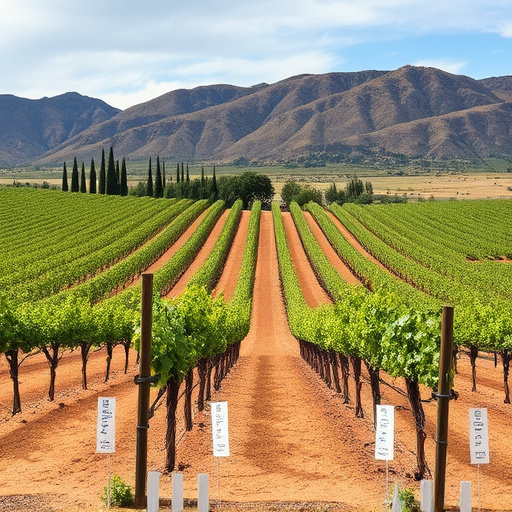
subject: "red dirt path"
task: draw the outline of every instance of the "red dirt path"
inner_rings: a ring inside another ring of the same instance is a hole
[[[374,460],[371,398],[368,384],[363,385],[364,420],[355,418],[353,404],[343,405],[340,397],[328,389],[299,357],[298,344],[289,331],[282,302],[271,214],[263,211],[251,331],[242,344],[241,358],[212,399],[229,401],[231,457],[220,460],[220,479],[211,452],[210,418],[208,412],[195,415],[195,429],[185,436],[178,449],[178,460],[184,471],[186,497],[196,497],[197,472],[208,472],[211,479],[211,498],[241,502],[267,501],[336,502],[339,510],[381,510],[385,492],[384,463]],[[44,400],[48,382],[46,362],[39,356],[24,363],[20,369],[23,413],[12,418],[8,414],[11,393],[5,360],[0,361],[0,508],[9,495],[27,494],[39,503],[41,494],[53,504],[96,506],[109,470],[133,485],[134,468],[136,401],[137,391],[132,379],[137,370],[133,353],[128,376],[122,374],[123,358],[122,347],[115,348],[112,381],[103,384],[105,352],[94,353],[89,364],[90,391],[80,390],[79,354],[65,355],[57,371],[57,391],[55,403]],[[503,403],[501,367],[494,368],[491,360],[478,358],[478,392],[472,394],[468,357],[462,356],[455,382],[460,399],[451,403],[448,460],[447,504],[456,505],[460,480],[472,480],[475,507],[477,470],[469,462],[467,407],[487,407],[491,429],[491,464],[480,467],[483,507],[495,510],[512,510],[511,444],[506,441],[510,436],[512,407]],[[391,481],[418,487],[411,477],[414,467],[414,427],[407,400],[389,387],[383,386],[383,402],[396,405],[396,459],[390,462]],[[111,456],[94,454],[97,396],[117,396],[116,453]],[[150,422],[149,470],[162,470],[164,455],[164,409],[163,405]],[[427,459],[433,471],[436,403],[427,402]],[[241,250],[232,250],[217,291],[227,290],[237,277],[237,259],[241,258]],[[303,278],[310,281],[310,289],[319,291],[306,259],[298,255],[293,261]],[[171,496],[170,476],[162,476],[161,496]],[[239,230],[236,243],[243,244],[243,231]],[[284,215],[288,233],[294,233]],[[37,509],[32,503],[26,510]]]

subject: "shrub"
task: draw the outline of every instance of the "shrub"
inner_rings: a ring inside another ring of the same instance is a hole
[[[132,505],[134,500],[131,488],[118,475],[114,475],[109,479],[109,487],[105,487],[103,489],[102,501],[106,504],[114,505],[115,506],[128,507]],[[109,499],[109,488],[110,486],[110,500]]]

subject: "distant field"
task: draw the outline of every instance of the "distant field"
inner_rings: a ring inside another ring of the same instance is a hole
[[[339,189],[344,187],[350,176],[355,174],[364,181],[372,181],[374,193],[403,196],[412,201],[431,198],[444,199],[512,198],[512,174],[504,161],[488,161],[488,168],[470,168],[466,170],[432,171],[414,169],[392,170],[383,170],[344,165],[332,165],[314,168],[287,168],[283,166],[261,167],[242,167],[216,166],[216,176],[239,174],[247,170],[252,170],[269,175],[278,195],[287,180],[294,179],[302,183],[308,183],[313,187],[325,190],[333,181]],[[42,184],[44,180],[51,185],[61,186],[62,169],[54,169],[36,170],[35,169],[0,170],[0,184],[11,184],[15,181],[24,184]],[[137,162],[128,162],[128,186],[135,186],[138,182],[147,180],[147,163]],[[190,165],[190,178],[194,179],[200,176],[201,166]],[[175,177],[175,164],[167,165],[166,172],[167,179]],[[206,176],[212,176],[213,166],[204,165]],[[68,179],[70,179],[70,171],[68,167]],[[153,165],[153,176],[156,169]]]

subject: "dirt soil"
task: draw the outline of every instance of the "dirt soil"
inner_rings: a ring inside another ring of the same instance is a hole
[[[383,511],[386,497],[386,462],[374,460],[374,436],[371,395],[365,372],[363,388],[364,418],[355,418],[353,401],[347,405],[312,372],[299,356],[298,344],[288,329],[281,293],[271,213],[262,211],[260,239],[251,330],[241,347],[241,357],[212,400],[228,400],[229,414],[230,457],[215,459],[212,455],[209,409],[195,415],[195,428],[185,435],[182,423],[179,427],[178,465],[184,476],[184,497],[197,498],[197,473],[209,473],[211,503],[236,503],[257,508],[266,505],[328,508],[340,510]],[[101,505],[100,495],[110,473],[117,474],[133,487],[135,469],[136,411],[137,389],[132,380],[138,369],[132,352],[127,376],[123,374],[124,355],[122,346],[114,350],[113,369],[110,381],[104,384],[105,351],[97,351],[89,357],[89,390],[80,388],[80,353],[65,354],[57,370],[56,399],[51,403],[46,398],[49,374],[44,356],[35,356],[22,363],[20,374],[23,413],[10,417],[11,383],[4,358],[0,363],[0,510],[74,510],[97,510]],[[473,506],[477,507],[480,493],[483,509],[512,511],[512,445],[509,441],[512,424],[512,405],[503,404],[502,371],[489,357],[478,358],[477,391],[472,393],[468,355],[462,354],[454,384],[460,399],[450,402],[446,504],[457,505],[460,480],[472,480]],[[389,462],[390,485],[411,486],[417,494],[419,485],[412,477],[415,465],[415,428],[402,383],[383,375],[382,403],[396,405],[395,459]],[[488,407],[491,463],[477,468],[469,463],[468,407]],[[95,454],[97,398],[103,396],[116,396],[116,454]],[[163,403],[150,422],[148,470],[163,471],[164,453],[165,407]],[[300,244],[294,242],[294,260],[310,305],[314,306],[328,300],[316,281]],[[236,281],[246,229],[240,228],[217,291],[228,291]],[[434,470],[436,406],[427,389],[422,390],[427,421],[426,453],[430,469]],[[171,474],[161,476],[161,497],[171,497]],[[293,240],[295,228],[285,214],[286,231]],[[211,249],[215,240],[213,233],[206,245]],[[318,236],[320,243],[327,244],[325,237]],[[351,381],[351,398],[355,392]]]

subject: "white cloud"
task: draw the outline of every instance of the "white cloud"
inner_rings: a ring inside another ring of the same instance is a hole
[[[413,64],[416,66],[429,67],[433,67],[454,74],[460,74],[464,68],[467,64],[467,62],[454,62],[447,59],[425,59],[417,61]]]
[[[498,27],[498,33],[502,36],[500,37],[508,38],[512,38],[512,20],[505,22]]]
[[[512,21],[509,0],[272,0],[253,0],[249,2],[234,0],[167,2],[160,0],[87,0],[0,0],[0,68],[3,72],[0,92],[35,98],[75,91],[104,99],[115,106],[122,108],[177,88],[223,82],[238,85],[250,85],[264,81],[273,82],[295,74],[328,72],[336,69],[360,43],[378,46],[381,41],[404,41],[407,37],[442,34],[498,34],[504,38],[512,38]],[[471,57],[443,48],[444,59],[418,60],[418,65],[436,66],[456,74],[464,69]],[[375,57],[371,64],[375,69],[383,67]]]

